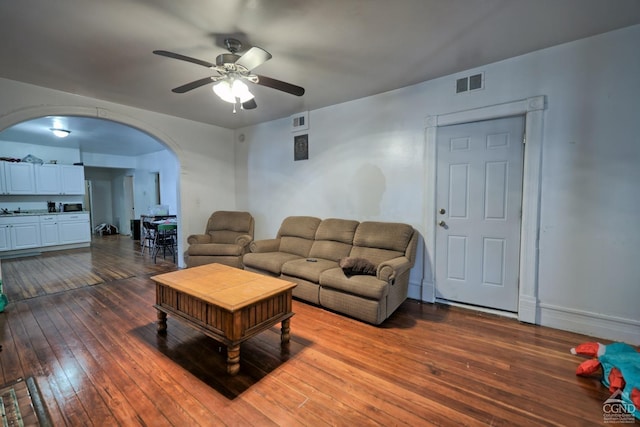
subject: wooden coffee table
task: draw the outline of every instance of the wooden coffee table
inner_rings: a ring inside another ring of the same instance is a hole
[[[227,371],[231,376],[239,372],[240,344],[255,335],[281,322],[281,345],[287,344],[290,339],[290,319],[293,315],[292,308],[292,290],[297,284],[220,264],[209,264],[154,276],[150,278],[156,283],[156,301],[158,333],[163,334],[167,331],[167,313],[227,346]]]

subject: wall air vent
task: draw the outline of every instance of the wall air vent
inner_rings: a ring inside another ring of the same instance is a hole
[[[464,77],[466,78],[461,78],[456,80],[456,93],[460,93],[468,91],[468,77]]]
[[[290,117],[291,123],[291,131],[293,132],[310,129],[309,128],[308,112],[304,112],[295,114]]]
[[[466,77],[460,78],[456,80],[456,93],[460,93],[482,89],[483,89],[484,85],[484,73],[479,73]]]

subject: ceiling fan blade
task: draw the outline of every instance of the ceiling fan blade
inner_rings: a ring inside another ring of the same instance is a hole
[[[153,53],[158,55],[189,62],[209,68],[215,68],[215,65],[209,62],[202,60],[190,57],[175,53],[163,50],[154,50]]]
[[[255,68],[272,58],[272,55],[268,52],[258,47],[252,47],[236,61],[236,64],[240,65],[250,71]]]
[[[257,103],[256,105],[255,99],[250,99],[252,100],[247,101],[242,104],[242,108],[245,110],[253,109],[257,108]]]
[[[205,77],[207,78],[200,79],[172,89],[172,92],[177,93],[184,93],[186,92],[216,81],[215,77]]]
[[[258,80],[256,83],[260,85],[283,91],[296,96],[300,96],[304,95],[305,89],[301,87],[265,76],[258,75]]]

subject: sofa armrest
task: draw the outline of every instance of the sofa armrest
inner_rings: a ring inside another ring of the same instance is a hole
[[[392,284],[395,278],[412,267],[412,262],[406,257],[402,256],[400,257],[394,258],[383,262],[378,265],[377,272],[377,278]]]
[[[249,248],[252,253],[271,252],[277,252],[279,249],[280,239],[265,239],[251,242]]]
[[[237,237],[236,236],[235,243],[238,245],[244,248],[245,248],[250,244],[252,240],[252,236],[248,234],[244,234]]]
[[[209,235],[199,234],[196,234],[188,236],[187,241],[190,244],[201,244],[210,243],[211,241],[211,236]]]

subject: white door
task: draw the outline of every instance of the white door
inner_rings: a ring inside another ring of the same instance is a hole
[[[457,125],[439,127],[437,131],[437,157],[435,282],[437,298],[507,311],[516,312],[518,305],[518,282],[523,162],[524,117],[519,116]]]

